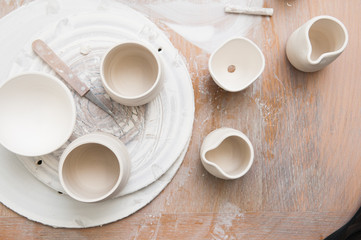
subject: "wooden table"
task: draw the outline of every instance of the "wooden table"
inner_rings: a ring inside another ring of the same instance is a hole
[[[264,6],[274,7],[275,13],[272,18],[264,18],[249,37],[259,45],[265,55],[266,67],[262,77],[242,93],[228,93],[219,88],[211,79],[207,67],[207,54],[164,26],[160,26],[168,33],[173,43],[187,59],[195,93],[195,119],[192,139],[185,159],[173,180],[156,199],[138,212],[123,220],[101,227],[77,230],[69,229],[55,229],[30,221],[0,205],[0,239],[217,239],[322,239],[345,223],[360,205],[361,180],[361,70],[360,61],[361,51],[360,42],[361,0],[340,1],[336,0],[287,0],[268,0]],[[344,53],[332,64],[319,72],[308,74],[297,71],[286,59],[285,46],[288,36],[299,26],[312,17],[324,14],[331,15],[341,20],[349,31],[349,43]],[[199,150],[203,139],[210,131],[223,126],[236,128],[248,135],[255,147],[255,161],[249,173],[239,180],[229,181],[220,180],[207,173],[200,163]],[[0,17],[17,8],[23,1],[0,1]],[[205,58],[198,57],[205,54]]]

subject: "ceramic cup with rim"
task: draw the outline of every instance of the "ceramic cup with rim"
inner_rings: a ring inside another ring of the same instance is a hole
[[[261,74],[263,72],[265,65],[265,59],[263,53],[255,43],[248,39],[243,37],[237,37],[229,40],[212,53],[209,60],[209,70],[213,79],[218,86],[229,92],[237,92],[243,90],[253,83]]]
[[[162,82],[161,71],[162,73],[161,61],[157,53],[151,47],[144,43],[133,41],[131,42],[126,42],[116,45],[107,51],[102,60],[100,70],[102,83],[109,96],[115,101],[128,106],[137,106],[146,104],[155,98],[161,90]]]
[[[127,149],[119,139],[112,135],[99,132],[85,135],[73,141],[64,151],[60,159],[58,172],[61,184],[68,195],[77,200],[83,202],[96,202],[111,198],[117,194],[127,183],[130,173],[131,166]]]
[[[70,91],[62,81],[51,75],[38,72],[28,72],[12,77],[0,86],[0,143],[9,150],[17,154],[25,156],[37,156],[44,155],[56,150],[64,144],[72,134],[76,120],[76,109],[73,97]]]
[[[253,163],[254,155],[254,150],[250,141],[246,135],[236,129],[228,128],[219,128],[207,135],[202,144],[200,153],[201,161],[206,170],[213,175],[219,178],[228,180],[240,178],[242,176],[247,173]]]
[[[347,45],[348,41],[348,34],[346,29],[342,22],[335,18],[330,16],[317,16],[308,21],[292,33],[287,42],[286,49],[286,53],[289,60],[292,65],[299,70],[305,72],[314,72],[320,70],[332,62],[343,52]]]

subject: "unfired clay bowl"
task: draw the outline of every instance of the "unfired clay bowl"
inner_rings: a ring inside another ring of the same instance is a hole
[[[61,157],[59,164],[59,176],[61,184],[68,195],[77,200],[83,202],[96,202],[113,197],[126,185],[130,174],[130,163],[128,151],[122,142],[117,138],[109,134],[97,132],[85,135],[75,140],[66,148]]]
[[[33,72],[15,76],[6,81],[0,88],[0,143],[9,150],[17,154],[25,156],[37,156],[47,154],[57,149],[67,141],[71,134],[75,125],[76,115],[76,110],[74,100],[70,91],[65,84],[55,77],[47,74]]]
[[[264,55],[257,45],[247,38],[240,37],[229,40],[225,43],[212,54],[209,60],[209,70],[213,79],[218,86],[229,92],[237,92],[246,88],[250,85],[260,76],[264,69],[265,63]]]
[[[114,100],[124,105],[131,106],[137,106],[146,104],[155,98],[160,91],[162,86],[161,69],[161,63],[157,53],[149,46],[144,43],[138,42],[124,42],[112,48],[105,54],[101,64],[101,77],[103,86],[110,97]]]
[[[201,161],[206,170],[213,175],[219,178],[226,179],[236,179],[247,173],[253,163],[254,155],[253,147],[250,141],[246,135],[239,131],[231,128],[219,128],[207,135],[202,144],[200,153]]]

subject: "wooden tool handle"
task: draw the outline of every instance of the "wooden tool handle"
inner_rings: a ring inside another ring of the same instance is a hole
[[[71,70],[55,53],[52,49],[50,49],[48,45],[43,41],[39,39],[35,40],[32,44],[33,51],[38,54],[40,58],[41,58],[58,74],[81,96],[84,96],[89,90],[88,86],[81,81]]]
[[[225,7],[224,10],[227,13],[236,13],[252,15],[271,16],[273,15],[273,8],[261,8],[251,7],[247,7],[233,6],[229,5]]]

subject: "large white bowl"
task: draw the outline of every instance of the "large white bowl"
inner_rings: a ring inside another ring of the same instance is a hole
[[[0,143],[9,150],[17,154],[27,156],[38,156],[47,154],[57,149],[65,143],[72,133],[75,124],[76,116],[76,109],[72,94],[65,84],[55,77],[42,73],[32,72],[34,73],[25,73],[11,78],[4,83],[0,88]]]

